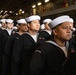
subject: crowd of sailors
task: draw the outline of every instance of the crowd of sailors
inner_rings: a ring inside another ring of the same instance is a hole
[[[17,20],[15,26],[14,20],[10,19],[1,19],[0,22],[0,75],[76,75],[76,29],[74,27],[74,19],[67,15],[62,15],[57,17],[53,19],[49,18],[45,18],[42,22],[42,24],[40,23],[41,17],[38,15],[32,15],[26,18],[22,18]]]

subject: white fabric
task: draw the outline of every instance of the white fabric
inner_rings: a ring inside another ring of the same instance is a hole
[[[31,35],[32,39],[33,38],[36,43],[37,41],[37,35]]]
[[[6,22],[9,23],[13,23],[13,20],[11,19],[6,19]]]
[[[32,15],[32,16],[26,18],[26,21],[29,22],[33,21],[34,20],[38,20],[36,19],[40,20],[40,16],[36,15]]]
[[[43,31],[45,31],[49,34],[51,35],[51,29],[50,31],[46,30]]]
[[[51,23],[50,21],[50,25],[52,29],[53,28],[62,23],[66,22],[70,22],[70,17],[67,15],[63,15],[65,16],[60,16],[56,18],[54,20],[53,19]]]
[[[40,29],[45,29],[45,27],[43,23],[40,27]]]
[[[6,19],[1,19],[0,22],[1,22],[5,23],[6,21]]]
[[[6,29],[9,35],[11,35],[12,29]]]
[[[16,26],[14,26],[13,29],[18,29],[18,27]]]
[[[45,19],[44,21],[43,19],[43,23],[49,23],[53,20],[49,19]]]
[[[62,49],[62,50],[67,58],[67,55],[69,44],[67,41],[66,44],[64,47],[59,46],[58,44],[53,41],[45,41],[47,42],[55,45]]]
[[[27,23],[25,19],[21,19],[17,20],[18,25],[19,24],[24,23],[28,24]]]
[[[76,29],[74,27],[70,30],[75,31],[76,31]]]
[[[37,38],[39,33],[38,33],[34,35],[32,35],[27,32],[25,33],[28,34],[33,38],[35,42],[37,42]]]
[[[0,28],[2,26],[0,22]]]
[[[70,20],[70,22],[74,23],[74,21],[71,17]]]
[[[66,47],[60,47],[63,51],[66,57],[67,57],[67,51]]]

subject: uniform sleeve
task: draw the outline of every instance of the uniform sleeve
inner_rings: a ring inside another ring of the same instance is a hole
[[[2,32],[0,30],[0,50],[1,52],[2,42]]]
[[[12,51],[11,46],[12,43],[10,38],[9,37],[6,43],[5,48],[5,49],[4,53],[2,57],[2,65],[1,72],[3,75],[7,73],[8,73],[8,71],[10,67],[10,63],[12,54],[11,55]]]
[[[2,43],[1,45],[2,38],[2,35],[0,30],[0,50],[1,52],[1,47]]]
[[[72,67],[68,69],[71,69],[70,73],[71,72],[73,73],[70,75],[76,75],[76,35],[74,36],[73,37],[70,42],[69,47],[69,59],[71,66]]]
[[[46,67],[46,54],[41,46],[39,49],[36,49],[33,55],[32,59],[30,63],[30,75],[43,75],[43,73]]]
[[[15,39],[11,36],[12,37],[9,37],[6,43],[5,48],[5,54],[10,57],[12,54],[14,42]]]
[[[0,30],[0,69],[1,71],[1,67],[2,59],[1,61],[2,57],[2,35]]]
[[[20,68],[21,70],[21,53],[22,47],[22,43],[20,42],[23,42],[19,39],[22,39],[17,37],[14,44],[13,52],[12,59],[13,59],[12,62],[12,75],[20,75],[20,70],[21,72]]]

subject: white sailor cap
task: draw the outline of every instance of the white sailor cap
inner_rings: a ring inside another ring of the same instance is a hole
[[[44,18],[43,23],[49,23],[53,20],[49,19],[45,19]]]
[[[11,19],[6,19],[6,22],[9,23],[13,23],[13,20]]]
[[[64,16],[60,16],[52,20],[52,22],[50,22],[50,27],[53,28],[62,23],[66,22],[70,22],[70,17],[67,15],[62,15]]]
[[[70,22],[74,23],[74,22],[73,18],[70,18]]]
[[[5,24],[6,20],[7,19],[1,19],[0,22],[4,22]]]
[[[40,29],[45,29],[45,27],[43,23],[41,26],[40,24]]]
[[[40,20],[40,16],[36,15],[32,15],[32,16],[26,18],[26,21],[29,22],[33,21],[34,20],[38,20],[36,19]]]
[[[26,20],[24,19],[21,19],[17,20],[17,23],[20,24],[24,23],[27,24]]]
[[[16,26],[14,26],[13,29],[18,29],[18,27]]]
[[[0,24],[0,28],[2,26],[1,22]]]

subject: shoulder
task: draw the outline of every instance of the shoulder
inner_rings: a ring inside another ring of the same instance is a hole
[[[40,34],[46,34],[48,33],[44,30],[43,30],[38,33]]]
[[[54,45],[48,42],[43,42],[45,43],[40,44],[40,46],[36,48],[36,52],[38,52],[39,51],[40,52],[47,51],[51,50],[50,51],[54,49],[56,47]]]

